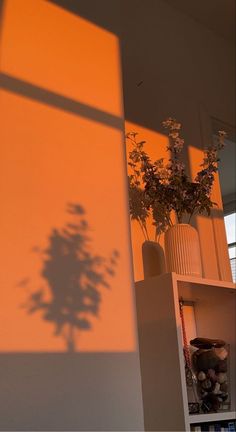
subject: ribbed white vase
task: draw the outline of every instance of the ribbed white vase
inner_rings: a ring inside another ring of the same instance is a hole
[[[165,249],[167,272],[174,272],[178,274],[186,275],[190,275],[198,277],[202,277],[202,270],[200,249],[199,240],[198,234],[195,228],[188,224],[178,224],[169,228],[165,235]]]

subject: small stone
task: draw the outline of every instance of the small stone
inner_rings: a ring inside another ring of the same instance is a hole
[[[213,350],[206,350],[208,351],[203,351],[198,355],[196,355],[195,361],[196,367],[198,371],[202,371],[206,372],[210,369],[215,369],[220,360],[219,359],[216,355]]]
[[[210,379],[205,379],[205,380],[201,382],[201,386],[204,390],[208,390],[209,391],[212,387],[212,383]]]
[[[214,393],[210,393],[203,399],[202,408],[204,412],[216,412],[219,410],[220,406],[220,402],[217,395],[213,394]]]
[[[223,359],[225,360],[219,360],[215,368],[215,369],[217,373],[222,372],[227,372],[227,359]]]
[[[207,374],[208,378],[210,378],[212,382],[213,380],[214,382],[218,380],[217,379],[216,374],[214,369],[208,369]]]
[[[219,347],[221,348],[214,348],[215,353],[220,360],[223,360],[227,358],[228,354],[227,350],[223,347]]]
[[[220,383],[216,382],[215,385],[213,392],[215,394],[219,394],[220,392]]]
[[[217,382],[221,384],[227,381],[227,374],[223,372],[221,372],[216,375]]]
[[[220,397],[223,401],[224,403],[228,398],[228,393],[222,393],[220,396]]]
[[[206,374],[202,371],[200,371],[197,376],[198,380],[201,381],[205,380],[206,378]]]

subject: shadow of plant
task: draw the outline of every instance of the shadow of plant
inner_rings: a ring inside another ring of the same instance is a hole
[[[79,204],[69,204],[68,211],[72,216],[74,222],[66,224],[62,229],[53,229],[49,238],[49,244],[47,249],[40,252],[44,256],[43,266],[41,274],[46,279],[49,290],[46,288],[41,288],[30,294],[27,304],[24,306],[30,314],[40,311],[44,320],[54,323],[56,336],[63,336],[68,352],[74,352],[76,349],[76,337],[78,330],[83,331],[88,330],[92,327],[91,320],[92,316],[98,317],[102,299],[101,292],[102,288],[110,288],[109,279],[115,275],[115,269],[119,255],[118,251],[114,250],[108,260],[92,253],[90,249],[91,240],[88,235],[89,227],[85,217],[85,211]]]

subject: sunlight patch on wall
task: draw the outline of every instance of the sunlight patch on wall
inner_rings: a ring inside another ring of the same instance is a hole
[[[100,352],[130,352],[136,350],[136,334],[128,223],[127,188],[123,131],[96,115],[96,110],[92,117],[64,111],[60,106],[51,106],[42,98],[34,99],[34,94],[25,96],[14,93],[14,89],[6,89],[1,91],[1,154],[0,183],[2,209],[0,218],[2,255],[0,322],[0,352],[61,352],[65,351]],[[120,61],[117,37],[45,1],[6,1],[3,30],[3,50],[2,65],[4,73],[63,95],[77,99],[112,114],[121,115],[122,91],[120,77]]]
[[[211,218],[205,214],[203,215],[196,215],[196,223],[200,241],[201,255],[202,259],[203,271],[204,276],[213,279],[218,277],[218,269],[217,258],[215,249],[209,248],[209,244],[214,244],[214,231],[212,222],[212,218]],[[188,147],[189,162],[190,172],[193,179],[194,179],[197,173],[203,167],[200,167],[204,157],[203,150],[197,148],[192,146]],[[213,185],[212,200],[216,203],[220,197],[220,191],[216,189],[218,189],[218,177]],[[218,212],[218,207],[216,207],[216,208]],[[215,216],[212,217],[217,217],[217,215]]]
[[[53,336],[54,324],[58,320],[57,312],[53,321],[42,319],[43,309],[29,315],[23,305],[29,301],[29,296],[48,286],[50,281],[42,273],[45,269],[45,260],[50,261],[48,254],[39,253],[53,246],[50,240],[54,229],[61,233],[66,228],[67,223],[76,224],[79,220],[67,211],[69,204],[76,204],[84,209],[83,219],[88,225],[88,229],[84,231],[84,237],[89,237],[88,251],[94,256],[98,255],[105,259],[102,272],[109,287],[96,285],[96,274],[92,275],[95,279],[88,284],[97,286],[97,293],[101,298],[97,315],[87,314],[91,327],[89,331],[80,331],[78,343],[79,350],[134,350],[134,319],[131,287],[127,224],[128,212],[126,202],[126,188],[122,133],[113,129],[79,118],[2,91],[2,117],[1,140],[2,144],[1,171],[1,194],[2,210],[1,214],[2,274],[1,327],[0,350],[63,350],[64,342],[63,338]],[[69,274],[64,283],[73,287],[73,278],[79,277],[74,268],[75,262],[69,253],[68,264],[60,260],[61,253],[54,244],[54,252],[51,249],[51,261],[54,254],[54,263],[58,268],[57,280],[51,280],[51,295],[55,289],[60,301],[61,287],[58,279],[61,274],[60,265],[64,265]],[[104,274],[104,266],[108,267],[114,251],[118,253],[113,274]],[[72,294],[71,301],[75,300]]]
[[[17,78],[51,91],[116,115],[122,115],[122,95],[120,85],[121,80],[120,75],[119,43],[117,37],[109,32],[44,0],[26,0],[22,2],[18,0],[5,0],[3,29],[2,36],[2,47],[1,70]]]

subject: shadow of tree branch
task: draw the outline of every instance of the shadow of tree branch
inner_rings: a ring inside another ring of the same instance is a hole
[[[102,288],[110,289],[110,278],[115,276],[115,270],[119,256],[118,250],[113,250],[110,257],[106,258],[99,255],[95,255],[91,250],[91,239],[89,236],[89,226],[85,217],[85,212],[82,206],[78,204],[69,204],[67,212],[72,216],[73,222],[68,223],[60,229],[52,229],[49,239],[48,246],[45,250],[39,252],[43,257],[43,264],[41,274],[48,284],[44,287],[31,292],[27,301],[23,306],[30,315],[40,311],[43,319],[54,324],[54,335],[63,337],[68,352],[72,352],[76,351],[76,337],[78,330],[83,331],[91,329],[91,317],[98,317],[102,299]],[[25,278],[25,283],[28,284],[29,280]]]

